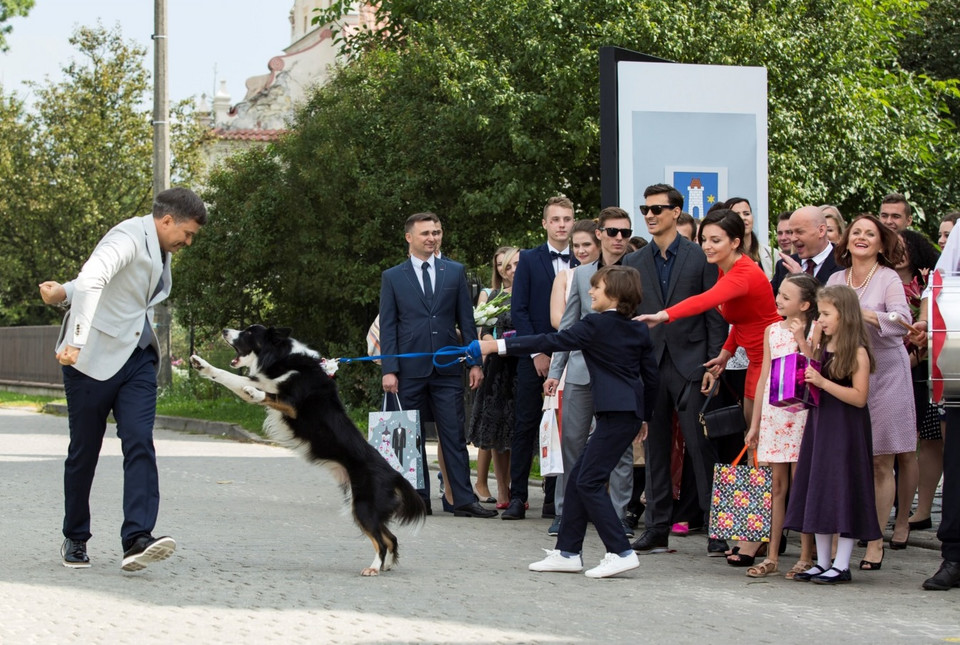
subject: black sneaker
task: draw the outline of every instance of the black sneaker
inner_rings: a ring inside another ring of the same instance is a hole
[[[637,540],[631,544],[631,548],[638,553],[647,553],[651,554],[660,553],[668,552],[668,534],[657,533],[651,530],[645,530]]]
[[[125,571],[138,571],[143,569],[151,563],[161,561],[169,557],[176,550],[176,543],[173,538],[166,536],[154,538],[150,535],[142,535],[136,539],[133,545],[125,551],[120,568]]]
[[[631,540],[635,537],[634,528],[629,523],[626,519],[621,520],[621,524],[624,530],[626,538]]]
[[[91,565],[87,553],[85,540],[73,540],[69,538],[65,538],[61,548],[62,563],[64,567],[73,568],[89,568]]]

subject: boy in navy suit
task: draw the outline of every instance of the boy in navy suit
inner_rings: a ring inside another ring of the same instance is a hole
[[[561,332],[479,342],[472,347],[487,355],[495,352],[522,355],[538,352],[581,350],[589,372],[597,425],[582,454],[566,477],[564,520],[561,524],[555,550],[547,550],[547,558],[528,566],[534,571],[579,572],[583,569],[581,553],[588,520],[593,522],[607,552],[599,566],[585,572],[588,577],[598,578],[612,576],[639,566],[639,562],[624,533],[617,513],[605,489],[610,474],[627,448],[638,434],[643,435],[652,416],[658,387],[658,372],[648,329],[631,318],[642,297],[641,278],[634,268],[609,265],[592,275],[590,293],[593,313]]]

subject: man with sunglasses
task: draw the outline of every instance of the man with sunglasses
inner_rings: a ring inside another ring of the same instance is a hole
[[[563,393],[561,449],[564,472],[570,472],[585,447],[594,413],[589,374],[581,351],[555,353],[552,358],[548,378],[544,384],[545,394],[554,395],[565,366],[568,370]],[[627,251],[627,245],[632,234],[631,223],[628,213],[618,207],[607,207],[600,212],[597,232],[600,237],[601,255],[595,262],[577,267],[573,272],[567,304],[559,326],[560,331],[570,327],[586,315],[594,313],[589,295],[591,277],[601,268],[620,264]],[[630,447],[610,476],[609,487],[610,496],[628,538],[633,538],[633,531],[623,520],[632,493],[633,473],[633,455]],[[559,474],[555,496],[555,519],[547,532],[551,535],[558,535],[562,516],[565,479]]]
[[[728,325],[715,309],[704,314],[651,328],[654,352],[660,371],[660,383],[654,418],[649,424],[645,443],[646,485],[645,530],[632,546],[638,553],[656,553],[667,551],[673,508],[672,482],[670,473],[674,409],[677,416],[694,472],[699,503],[706,524],[709,513],[715,450],[703,433],[698,421],[698,413],[704,399],[700,386],[707,378],[703,366],[706,361],[719,354],[728,333]],[[701,248],[677,233],[677,221],[683,208],[683,195],[668,184],[654,184],[644,191],[645,204],[639,207],[652,238],[651,243],[624,258],[623,264],[637,269],[641,275],[644,297],[636,313],[654,313],[711,288],[718,279],[716,265],[709,264]],[[719,540],[708,540],[708,555],[723,555],[728,545]],[[677,401],[685,391],[685,403]]]
[[[580,264],[569,252],[569,239],[574,222],[574,204],[566,197],[556,196],[550,198],[544,208],[542,225],[547,234],[547,242],[532,249],[521,251],[515,273],[511,299],[511,317],[519,336],[554,332],[550,319],[550,296],[555,276],[562,270]],[[528,494],[528,483],[535,446],[538,440],[542,406],[542,387],[550,365],[550,355],[536,354],[518,359],[516,382],[515,427],[511,445],[511,501],[502,515],[503,520],[519,520],[525,518]]]

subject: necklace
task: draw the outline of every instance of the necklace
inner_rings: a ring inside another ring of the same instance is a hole
[[[874,274],[879,266],[879,261],[877,261],[870,270],[863,282],[859,286],[855,286],[852,284],[853,268],[851,267],[847,275],[846,284],[857,291],[861,291],[868,285]]]

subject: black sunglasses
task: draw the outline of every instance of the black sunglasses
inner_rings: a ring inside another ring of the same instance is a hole
[[[622,234],[623,238],[626,239],[631,237],[633,230],[629,228],[623,228],[603,227],[598,230],[605,232],[609,237],[614,238],[619,234]]]
[[[654,215],[658,216],[665,210],[672,210],[677,207],[666,205],[654,205],[650,206],[644,205],[640,205],[639,208],[641,214],[645,216],[650,211],[652,211]]]

